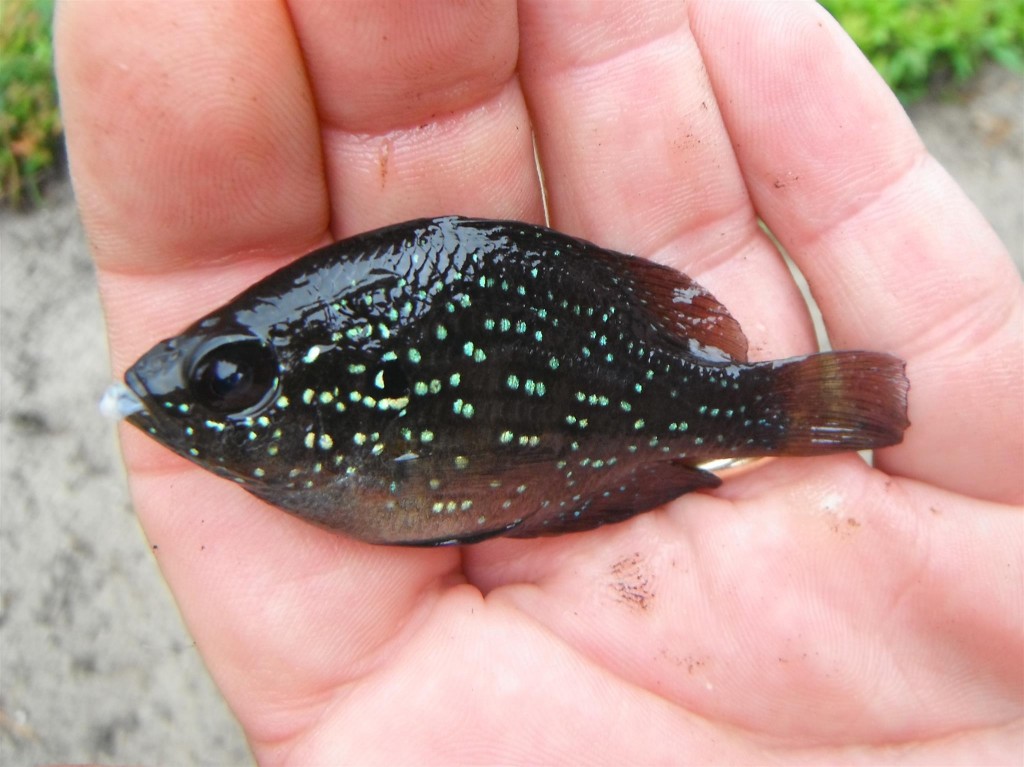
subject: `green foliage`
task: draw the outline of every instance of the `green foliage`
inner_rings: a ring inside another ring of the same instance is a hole
[[[51,23],[54,0],[3,0],[0,22],[0,201],[19,207],[27,198],[37,204],[41,201],[40,184],[51,173],[62,132],[53,72]]]
[[[819,0],[841,24],[904,102],[921,96],[935,83],[950,79],[961,81],[971,75],[983,61],[992,60],[1018,71],[1024,70],[1024,0]]]

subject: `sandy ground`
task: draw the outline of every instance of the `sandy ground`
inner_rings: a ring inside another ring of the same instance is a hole
[[[0,370],[0,682],[0,763],[10,766],[57,762],[96,762],[109,764],[234,765],[252,763],[239,728],[211,683],[155,566],[132,511],[112,426],[100,418],[96,404],[109,379],[102,317],[88,252],[69,188],[57,187],[47,209],[27,215],[0,213]],[[1024,79],[993,67],[956,98],[919,104],[910,111],[925,141],[985,213],[1022,267],[1024,263]]]

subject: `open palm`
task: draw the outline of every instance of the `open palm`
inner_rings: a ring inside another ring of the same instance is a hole
[[[58,12],[59,76],[75,187],[98,266],[118,373],[147,348],[294,257],[334,239],[407,218],[455,213],[543,222],[534,137],[554,228],[678,267],[708,287],[745,327],[753,360],[812,351],[815,341],[803,302],[756,218],[763,218],[807,274],[836,347],[889,351],[909,361],[911,427],[902,445],[879,453],[873,470],[854,456],[765,462],[710,493],[693,494],[631,521],[576,536],[427,550],[374,547],[310,527],[188,464],[130,429],[122,434],[136,508],[189,627],[261,763],[539,762],[1010,761],[1022,750],[1022,578],[1024,458],[1021,283],[995,235],[923,147],[896,101],[832,20],[813,3],[618,3],[489,1],[468,3],[66,3]]]

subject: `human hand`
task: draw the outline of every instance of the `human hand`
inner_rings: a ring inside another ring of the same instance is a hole
[[[808,276],[836,347],[890,351],[909,361],[911,427],[902,445],[877,453],[874,471],[853,456],[765,462],[710,493],[692,494],[628,522],[576,536],[427,550],[373,547],[310,527],[198,469],[128,429],[121,435],[137,511],[199,649],[263,763],[437,762],[894,762],[1011,761],[1022,749],[1022,453],[1021,284],[996,236],[922,147],[898,104],[837,26],[814,4],[477,3],[472,5],[225,2],[209,4],[67,3],[58,12],[57,39],[62,100],[76,192],[96,259],[118,373],[147,348],[297,255],[337,238],[411,217],[453,213],[543,221],[531,136],[535,131],[553,227],[604,245],[672,264],[707,286],[742,323],[756,360],[812,351],[814,339],[802,300],[755,216],[762,217]]]

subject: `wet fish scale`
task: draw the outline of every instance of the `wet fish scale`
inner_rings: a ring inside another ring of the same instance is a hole
[[[309,521],[373,542],[430,544],[583,530],[631,516],[693,489],[718,485],[717,478],[697,466],[708,459],[773,454],[809,455],[894,444],[905,429],[906,382],[899,359],[867,352],[832,353],[773,363],[747,364],[745,339],[734,319],[708,292],[678,272],[523,223],[447,218],[408,222],[334,244],[281,269],[142,357],[127,374],[128,420],[184,456]]]

